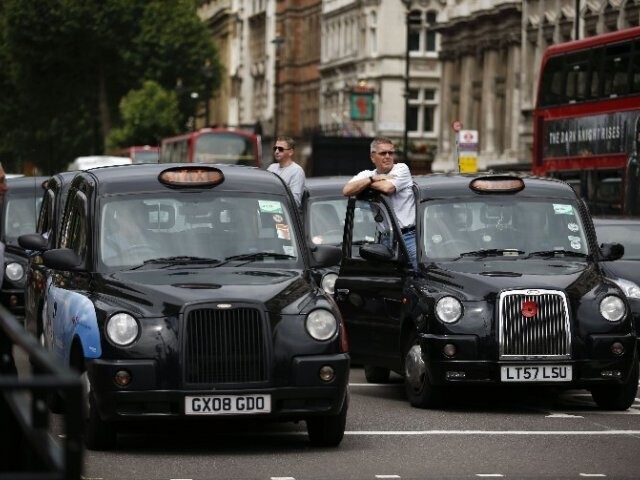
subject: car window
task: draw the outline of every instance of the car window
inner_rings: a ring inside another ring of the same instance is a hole
[[[20,235],[28,233],[34,233],[36,230],[36,221],[42,198],[36,198],[32,196],[14,196],[5,200],[6,202],[4,222],[5,242],[10,243],[17,243],[17,239]]]
[[[604,243],[620,243],[624,246],[625,250],[623,258],[626,260],[640,260],[640,221],[635,225],[602,225],[596,224],[596,232],[599,244]]]
[[[455,258],[466,252],[494,249],[503,250],[518,250],[527,253],[551,250],[559,250],[585,254],[589,252],[581,219],[575,204],[565,201],[545,201],[521,200],[515,201],[513,197],[487,197],[486,199],[463,202],[449,202],[435,201],[427,202],[422,211],[422,220],[424,233],[422,247],[427,258]]]

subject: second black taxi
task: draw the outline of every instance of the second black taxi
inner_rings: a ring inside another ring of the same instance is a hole
[[[43,260],[49,271],[45,293],[43,330],[45,347],[80,372],[87,392],[87,447],[97,449],[114,447],[121,424],[135,420],[165,421],[169,419],[242,418],[305,421],[312,445],[337,446],[343,438],[348,405],[347,388],[350,361],[340,312],[331,297],[314,281],[309,269],[338,263],[340,248],[320,245],[311,253],[305,240],[299,215],[282,180],[273,174],[249,167],[204,165],[150,164],[91,169],[75,175],[68,192],[57,248],[43,252]]]
[[[630,304],[621,288],[602,274],[601,261],[620,259],[624,249],[617,243],[598,246],[594,227],[585,205],[570,186],[560,181],[523,176],[488,174],[446,174],[415,177],[417,269],[411,267],[400,230],[385,196],[369,191],[349,200],[346,216],[343,255],[339,276],[335,284],[335,295],[348,329],[352,360],[367,365],[370,379],[384,380],[392,369],[403,375],[409,403],[422,408],[441,406],[460,385],[543,385],[589,389],[596,404],[603,409],[625,410],[633,404],[638,386],[638,358]],[[377,223],[367,236],[375,239],[359,247],[359,256],[352,254],[355,210],[369,209]]]

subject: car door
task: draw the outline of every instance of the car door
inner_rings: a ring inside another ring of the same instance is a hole
[[[354,361],[396,369],[398,365],[399,342],[403,306],[402,302],[404,282],[410,267],[397,223],[391,209],[379,195],[370,199],[350,199],[345,220],[345,231],[347,240],[343,246],[343,258],[335,290],[336,298],[346,324],[351,353]],[[389,258],[385,260],[366,260],[360,255],[362,246],[378,245],[388,248]],[[357,219],[370,214],[376,221],[371,223],[367,232],[362,232],[362,225],[357,225]]]

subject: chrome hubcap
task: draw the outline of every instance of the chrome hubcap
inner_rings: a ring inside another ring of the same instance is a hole
[[[422,356],[422,351],[420,345],[414,344],[407,353],[405,360],[405,377],[409,384],[414,388],[420,388],[423,383],[424,376],[426,372],[426,366]]]

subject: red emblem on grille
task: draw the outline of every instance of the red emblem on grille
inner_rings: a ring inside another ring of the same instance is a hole
[[[536,303],[533,301],[524,301],[522,304],[521,308],[523,317],[527,318],[531,318],[537,315],[538,311],[538,307]]]

